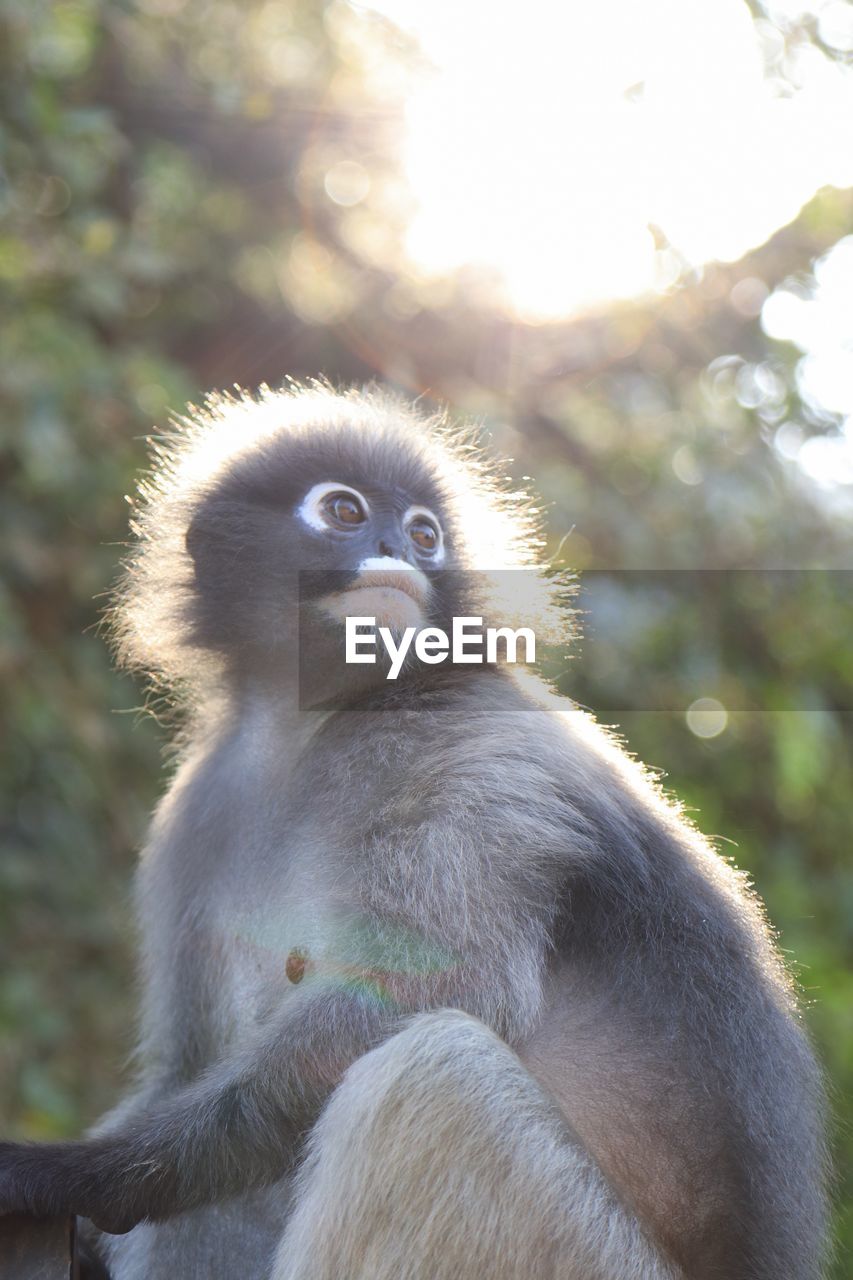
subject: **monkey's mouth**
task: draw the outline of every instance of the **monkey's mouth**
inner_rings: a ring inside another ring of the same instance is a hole
[[[324,598],[318,603],[327,615],[341,622],[348,617],[372,617],[378,625],[401,631],[410,626],[421,628],[425,622],[425,609],[430,591],[429,581],[421,571],[414,568],[410,570],[364,569],[347,588]]]
[[[398,591],[408,596],[422,609],[427,601],[430,590],[429,581],[420,570],[413,568],[410,570],[380,569],[370,569],[362,570],[354,581],[343,594],[348,595],[365,591]]]

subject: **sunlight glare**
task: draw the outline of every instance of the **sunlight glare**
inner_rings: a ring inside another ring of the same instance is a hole
[[[833,416],[845,420],[838,431],[797,440],[788,430],[775,443],[782,455],[794,458],[808,475],[826,488],[853,484],[853,308],[853,235],[843,238],[815,263],[813,282],[780,287],[767,298],[761,312],[762,326],[769,337],[795,343],[803,353],[797,367],[798,388],[805,402],[818,416]]]
[[[759,40],[743,0],[612,0],[599,4],[532,0],[520,10],[488,0],[373,0],[372,7],[415,35],[434,68],[413,87],[407,110],[405,164],[418,206],[409,229],[407,247],[415,268],[427,274],[442,274],[468,264],[497,276],[502,299],[526,320],[545,319],[672,284],[651,228],[658,228],[686,264],[697,266],[714,259],[736,260],[792,218],[821,185],[853,186],[853,76],[814,50],[798,62],[799,90],[786,98],[765,77]]]

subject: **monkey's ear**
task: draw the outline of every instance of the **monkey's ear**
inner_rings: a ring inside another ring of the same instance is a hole
[[[193,561],[196,564],[201,551],[201,533],[199,517],[197,513],[193,518],[188,527],[185,534],[185,549]]]
[[[210,574],[213,560],[211,531],[209,518],[204,510],[199,510],[194,515],[185,533],[185,549],[194,563],[196,579],[200,584],[207,580]]]
[[[236,539],[232,536],[233,524],[229,526],[229,511],[221,506],[206,504],[200,506],[193,515],[184,537],[185,548],[193,564],[195,584],[200,591],[209,592],[220,589],[225,581],[235,590],[240,587],[239,546],[235,549]]]

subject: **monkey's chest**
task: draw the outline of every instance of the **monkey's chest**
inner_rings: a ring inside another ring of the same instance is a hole
[[[210,920],[223,961],[219,969],[224,1036],[237,1036],[275,1017],[290,1000],[312,991],[352,981],[369,957],[370,935],[353,904],[356,896],[334,850],[300,831],[302,838],[283,851],[280,857],[257,857],[239,883],[235,880],[215,893],[215,907]]]
[[[317,887],[315,894],[292,893],[253,904],[222,916],[218,924],[224,952],[222,999],[226,1002],[224,1037],[236,1036],[275,1017],[292,999],[330,991],[345,991],[385,1001],[407,986],[407,979],[422,979],[426,973],[436,978],[455,965],[455,956],[410,925],[378,916],[358,905],[354,896],[340,894],[340,885]]]
[[[341,969],[341,939],[348,926],[338,913],[325,908],[323,903],[311,904],[296,900],[266,903],[248,911],[245,906],[217,922],[224,958],[223,972],[226,978],[222,991],[227,1021],[237,1033],[264,1022],[275,1014],[299,990],[304,991],[335,980]]]

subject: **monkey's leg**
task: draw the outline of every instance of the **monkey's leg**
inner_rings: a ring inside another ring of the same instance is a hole
[[[351,1065],[315,1125],[298,1185],[296,1205],[279,1248],[272,1280],[533,1280],[674,1280],[679,1273],[665,1263],[617,1199],[552,1102],[509,1047],[479,1021],[461,1012],[447,1010],[418,1016],[407,1027]]]

